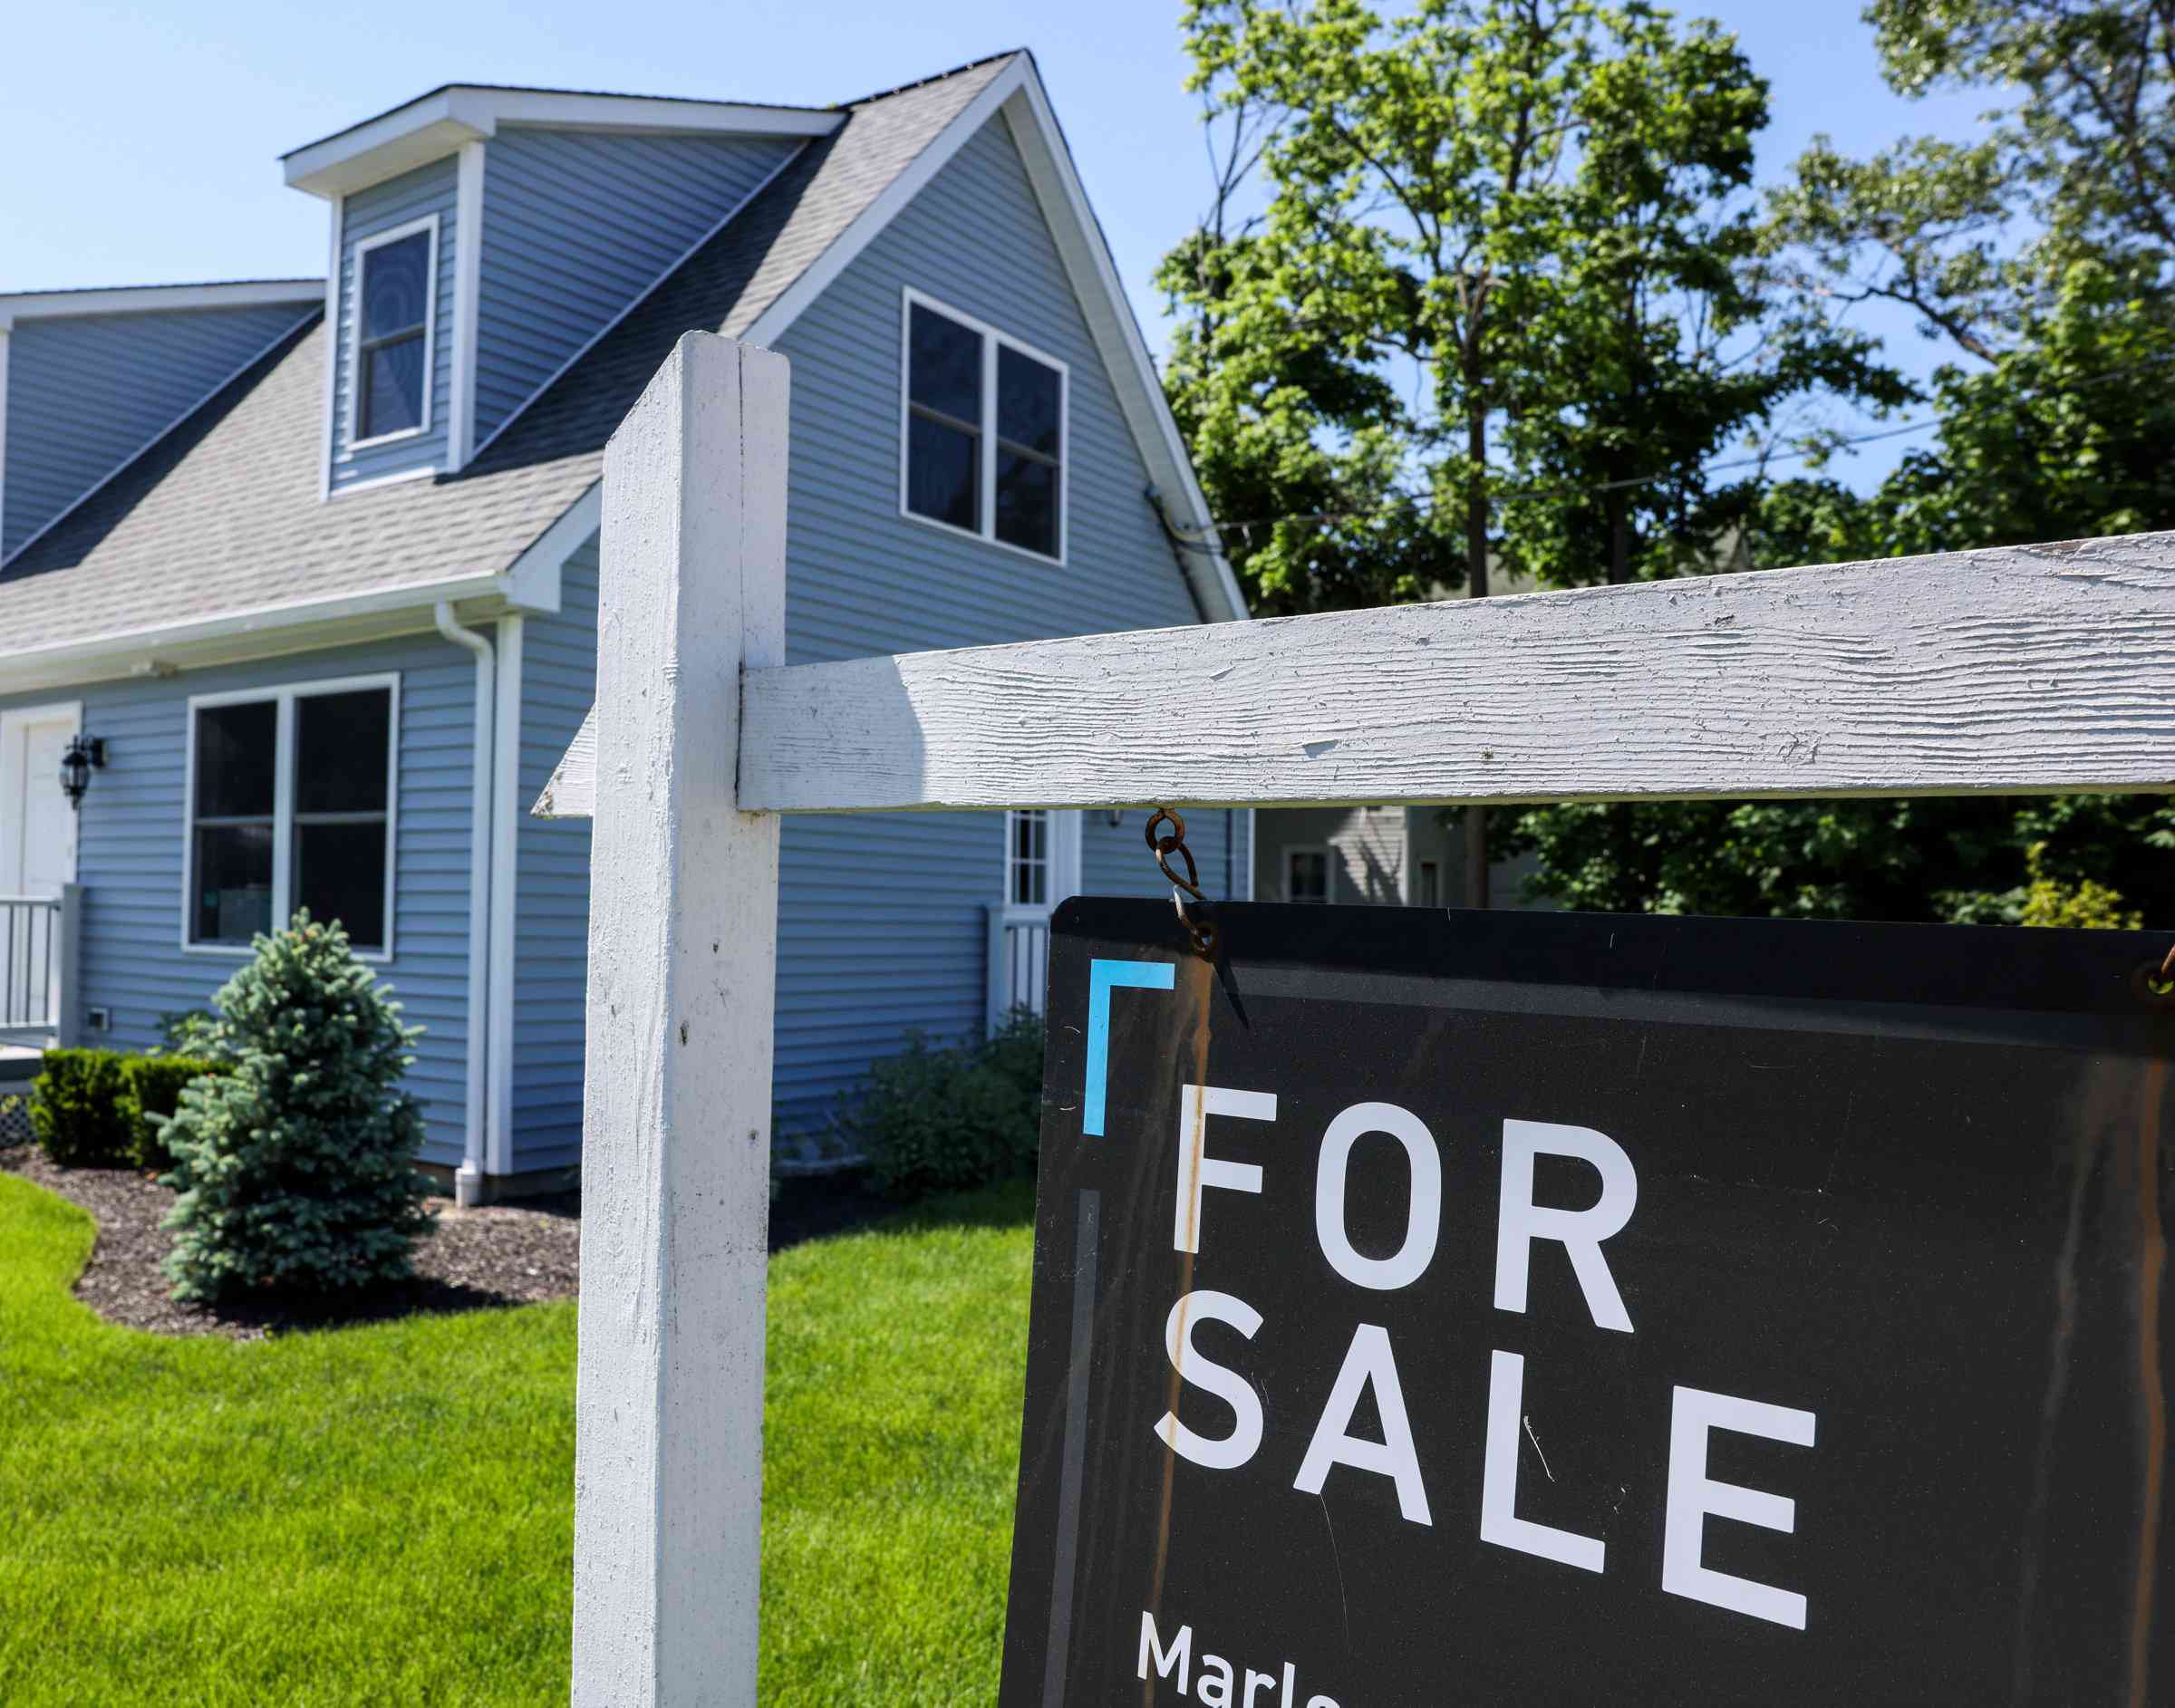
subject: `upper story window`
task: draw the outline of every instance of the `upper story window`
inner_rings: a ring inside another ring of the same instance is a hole
[[[1064,561],[1068,372],[1066,365],[992,328],[910,291],[905,295],[901,507],[904,514],[1059,562]]]
[[[356,294],[351,444],[362,445],[425,431],[429,428],[431,334],[436,273],[437,218],[433,216],[360,242],[355,248]]]
[[[188,947],[241,948],[305,907],[317,921],[340,920],[360,952],[389,953],[392,892],[392,812],[397,680],[386,677],[196,698],[190,701],[188,815],[183,940]]]

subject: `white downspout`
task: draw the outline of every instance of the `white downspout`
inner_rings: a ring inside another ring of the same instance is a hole
[[[468,991],[467,1076],[464,1157],[455,1178],[455,1203],[465,1208],[479,1202],[484,1174],[488,1060],[489,912],[492,859],[491,835],[495,744],[492,738],[496,697],[495,652],[485,634],[459,625],[450,601],[439,601],[434,608],[437,630],[444,638],[469,651],[475,657],[475,690],[473,719]]]

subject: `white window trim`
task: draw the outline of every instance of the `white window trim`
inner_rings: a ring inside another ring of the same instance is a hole
[[[431,429],[436,362],[435,323],[438,287],[439,214],[435,212],[356,241],[352,253],[353,282],[348,295],[343,355],[349,376],[346,406],[346,454],[426,436]],[[372,250],[422,233],[429,233],[420,425],[365,439],[357,438],[361,384],[360,333],[365,257]]]
[[[1291,861],[1295,854],[1316,854],[1322,857],[1324,870],[1324,893],[1322,904],[1334,904],[1336,886],[1336,864],[1331,845],[1325,844],[1291,844],[1283,845],[1281,851],[1281,900],[1287,903],[1297,904],[1291,880]]]
[[[194,955],[246,960],[254,952],[248,945],[196,942],[190,936],[197,885],[194,869],[198,715],[202,709],[269,701],[276,702],[272,902],[273,930],[283,929],[294,914],[291,875],[294,816],[293,762],[295,736],[295,703],[301,699],[378,689],[390,690],[384,899],[385,941],[382,948],[353,950],[358,960],[382,965],[394,960],[401,686],[399,672],[386,672],[193,695],[187,700],[179,934],[180,950]]]
[[[972,539],[1046,566],[1064,568],[1068,557],[1068,518],[1071,463],[1069,430],[1070,366],[1050,353],[909,285],[902,291],[898,398],[898,513],[903,519],[960,538]],[[982,338],[978,528],[971,530],[911,511],[908,502],[911,343],[911,313],[918,305],[952,320]],[[1051,555],[999,539],[995,535],[997,444],[997,372],[996,347],[1008,347],[1056,371],[1059,379],[1057,515],[1057,553]]]
[[[1049,911],[1083,893],[1083,839],[1084,814],[1078,809],[1012,809],[1003,813],[1004,835],[1000,874],[1000,895],[1006,909],[1024,912]],[[1015,902],[1012,898],[1014,822],[1022,811],[1041,811],[1046,816],[1045,860],[1046,900],[1043,903]]]

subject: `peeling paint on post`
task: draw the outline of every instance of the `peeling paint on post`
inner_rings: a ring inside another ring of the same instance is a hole
[[[609,444],[604,466],[595,794],[590,931],[577,1431],[573,1700],[581,1708],[755,1703],[769,1124],[779,821],[737,809],[740,668],[782,662],[788,373],[784,358],[703,333],[685,336]]]

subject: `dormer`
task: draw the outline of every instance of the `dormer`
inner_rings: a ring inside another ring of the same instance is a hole
[[[457,472],[493,440],[550,381],[766,184],[802,146],[842,122],[832,111],[453,84],[283,157],[286,181],[333,204],[324,484],[327,497],[381,482]]]
[[[322,280],[289,280],[0,294],[0,564],[12,557],[317,310],[324,296]]]

